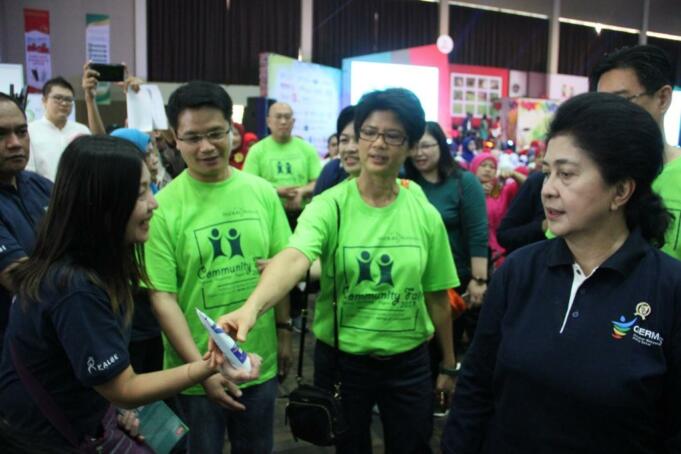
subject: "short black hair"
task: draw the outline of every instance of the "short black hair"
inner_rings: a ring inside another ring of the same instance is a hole
[[[73,87],[66,79],[61,76],[56,77],[51,79],[46,82],[43,86],[42,91],[43,97],[47,97],[54,86],[59,86],[67,89],[71,91],[71,93],[75,95],[75,91]]]
[[[425,129],[425,113],[419,100],[414,93],[409,90],[402,88],[390,88],[385,90],[377,90],[364,94],[356,106],[355,111],[355,122],[354,127],[356,136],[359,137],[359,132],[363,124],[370,115],[375,111],[390,111],[394,113],[402,124],[407,135],[408,144],[410,148],[420,140],[424,133]]]
[[[228,93],[219,85],[215,83],[203,81],[192,81],[177,88],[170,96],[166,110],[169,123],[174,130],[177,130],[179,116],[185,109],[196,109],[204,107],[209,107],[214,108],[222,112],[226,121],[231,122],[233,105],[232,100]]]
[[[640,227],[643,237],[659,247],[664,244],[665,233],[671,221],[671,216],[664,206],[660,197],[652,191],[652,182],[663,169],[664,141],[659,126],[648,112],[641,107],[619,96],[607,93],[590,92],[576,96],[563,103],[557,111],[549,127],[547,138],[547,144],[554,138],[560,136],[568,137],[595,162],[606,184],[612,185],[630,178],[636,182],[635,191],[625,207],[625,213],[628,229],[633,230]]]
[[[665,85],[673,86],[675,73],[667,54],[660,48],[650,45],[638,45],[630,47],[623,47],[605,56],[592,70],[590,78],[592,90],[595,91],[601,76],[612,69],[630,69],[635,72],[641,85],[645,87],[647,93],[652,94]]]
[[[27,118],[24,110],[21,106],[18,100],[12,96],[6,94],[2,92],[0,92],[0,103],[5,102],[9,102],[13,104],[17,107],[24,117],[25,119]]]
[[[342,132],[348,124],[354,121],[355,111],[355,107],[351,105],[341,110],[339,114],[337,119],[336,130],[336,134],[339,138]]]
[[[437,166],[438,174],[441,183],[445,182],[449,176],[458,177],[461,171],[460,167],[453,158],[449,150],[449,146],[444,132],[437,122],[427,121],[425,133],[430,134],[436,140],[440,154]],[[414,180],[419,172],[414,165],[410,156],[405,162],[404,167],[407,178]]]

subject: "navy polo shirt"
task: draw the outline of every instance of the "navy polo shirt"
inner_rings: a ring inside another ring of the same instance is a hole
[[[110,404],[93,387],[110,381],[129,366],[128,348],[129,328],[125,325],[123,315],[114,313],[109,299],[105,291],[91,283],[82,271],[72,271],[70,279],[66,279],[63,266],[55,266],[42,284],[39,302],[26,302],[17,297],[11,308],[0,368],[0,414],[20,436],[24,434],[37,434],[46,439],[54,440],[54,447],[69,446],[67,442],[46,419],[16,372],[9,349],[12,343],[22,363],[50,395],[72,425],[79,436],[95,436],[100,429],[100,422]]]
[[[313,194],[315,196],[345,180],[348,176],[348,174],[341,165],[340,159],[331,159],[323,168],[319,176],[316,181]]]
[[[26,257],[32,253],[35,243],[38,225],[46,212],[53,184],[52,182],[36,173],[28,171],[22,171],[16,177],[17,187],[0,183],[0,271],[19,259]],[[0,337],[7,323],[11,295],[5,288],[0,286]]]
[[[635,230],[620,248],[575,289],[573,302],[569,308],[574,281],[578,277],[572,255],[563,239],[547,240],[527,246],[510,255],[505,264],[494,274],[480,317],[474,340],[466,355],[443,436],[444,453],[646,453],[681,452],[681,264],[648,244]]]

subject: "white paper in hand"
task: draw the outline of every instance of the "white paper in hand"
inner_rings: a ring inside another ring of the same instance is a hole
[[[148,90],[143,90],[141,86],[140,89],[136,94],[129,86],[126,96],[128,127],[147,132],[153,131],[152,108],[152,103],[151,96]]]

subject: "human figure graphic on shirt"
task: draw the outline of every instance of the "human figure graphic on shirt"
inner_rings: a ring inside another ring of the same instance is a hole
[[[370,251],[362,251],[357,258],[357,262],[359,267],[359,274],[358,278],[357,283],[358,284],[364,281],[373,281],[371,274],[371,269],[372,257]]]
[[[227,232],[227,239],[228,239],[231,251],[231,258],[238,256],[244,257],[243,251],[242,251],[240,239],[241,239],[241,235],[236,229],[232,228]]]
[[[213,249],[213,260],[220,256],[226,256],[222,249],[221,242],[221,237],[219,229],[213,228],[211,231],[211,235],[209,238],[209,240]]]

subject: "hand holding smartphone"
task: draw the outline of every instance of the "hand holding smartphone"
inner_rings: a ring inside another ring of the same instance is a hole
[[[97,80],[101,82],[123,82],[125,79],[125,66],[121,64],[108,64],[90,63],[89,68],[99,73]]]

